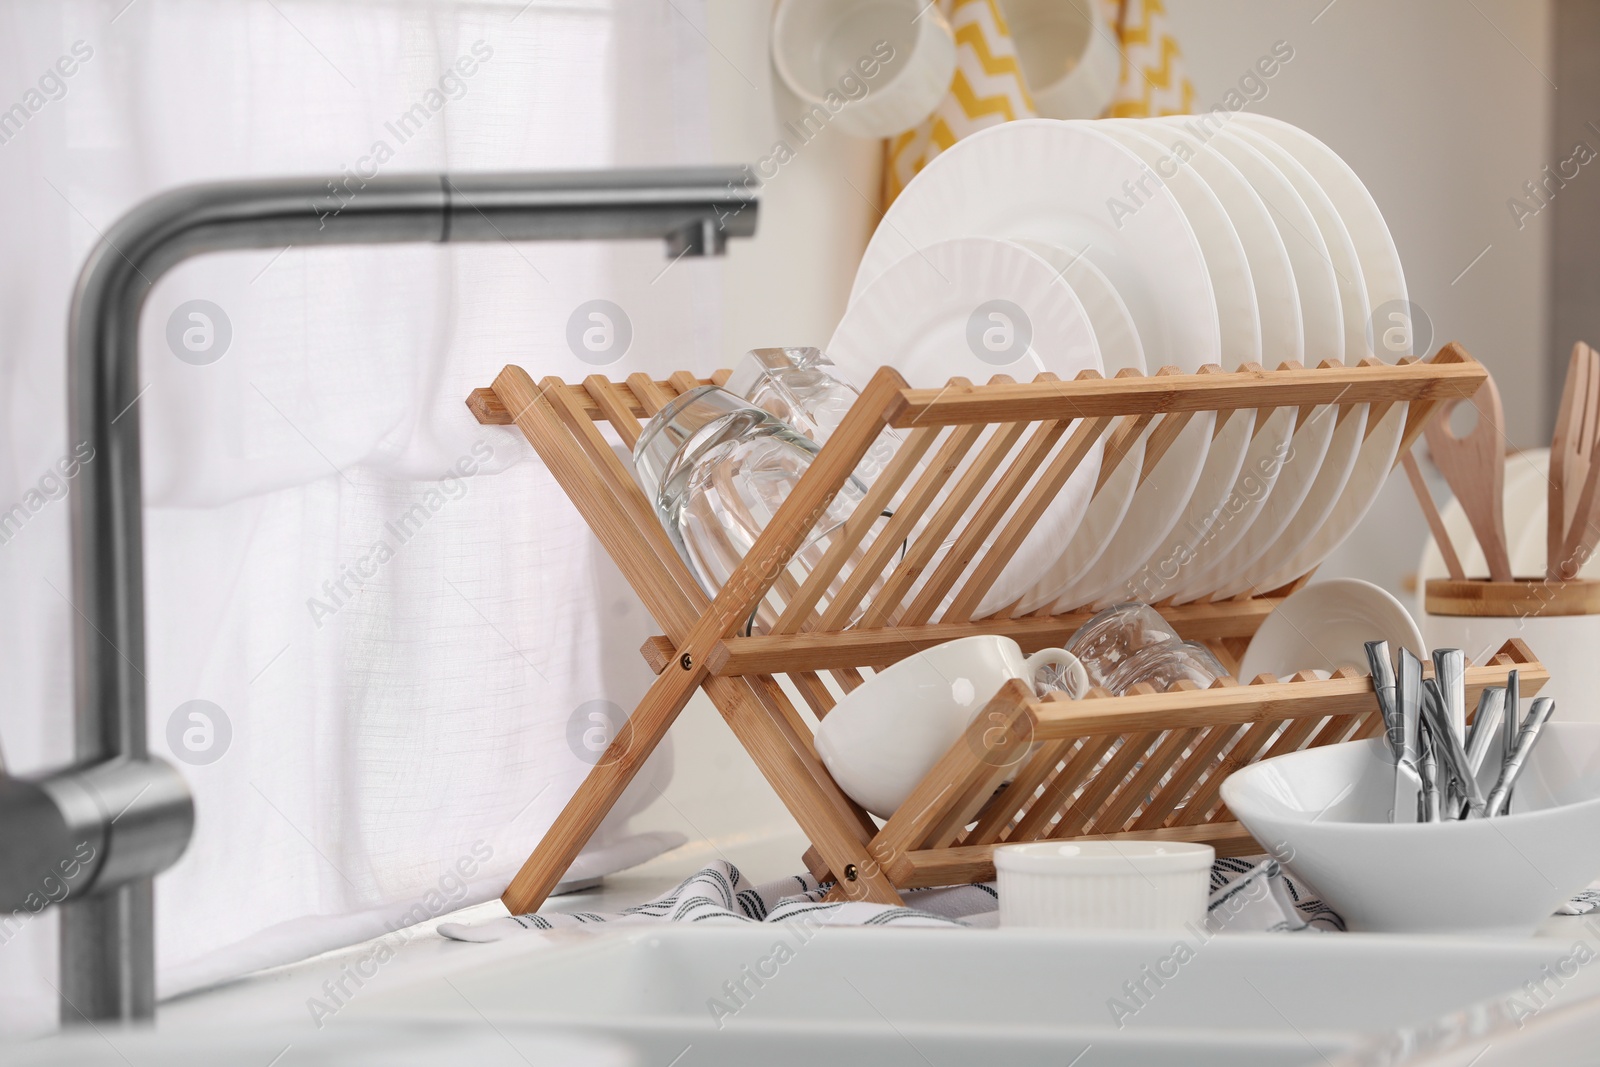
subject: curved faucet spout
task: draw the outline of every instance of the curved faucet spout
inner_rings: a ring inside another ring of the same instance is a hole
[[[670,256],[721,253],[727,238],[754,234],[759,202],[746,167],[570,172],[277,179],[214,183],[173,189],[137,206],[108,231],[84,264],[73,299],[68,338],[69,425],[72,443],[94,449],[72,500],[75,631],[76,767],[45,778],[51,788],[0,791],[0,820],[15,834],[46,842],[69,826],[98,831],[104,854],[67,898],[61,929],[63,1021],[148,1018],[154,1013],[152,877],[181,856],[192,828],[192,803],[173,770],[149,755],[147,746],[138,361],[138,320],[148,292],[163,273],[188,256],[230,249],[413,242],[664,239]],[[128,797],[128,806],[110,817],[95,813]]]

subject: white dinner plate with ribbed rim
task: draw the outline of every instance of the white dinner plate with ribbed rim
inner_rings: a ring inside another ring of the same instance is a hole
[[[1090,569],[1057,596],[1075,606],[1108,597],[1127,600],[1129,586],[1145,586],[1153,565],[1177,557],[1203,538],[1238,474],[1254,423],[1254,411],[1237,420],[1230,419],[1213,438],[1217,418],[1193,419],[1150,477],[1138,483],[1123,520]],[[1165,146],[1139,130],[1139,123],[1093,123],[1145,163],[1145,178],[1136,190],[1143,201],[1153,188],[1163,188],[1176,198],[1199,241],[1216,299],[1224,361],[1256,362],[1262,353],[1259,311],[1247,254],[1220,198],[1192,168],[1174,165]],[[1172,456],[1173,451],[1196,449],[1200,469],[1191,472],[1189,455]],[[1141,203],[1123,221],[1130,221],[1146,205]],[[1149,180],[1158,174],[1160,186]]]
[[[1325,406],[1315,410],[1297,429],[1285,467],[1264,508],[1223,563],[1196,581],[1183,599],[1194,599],[1210,592],[1251,589],[1317,536],[1339,499],[1362,444],[1367,411],[1361,409],[1361,434],[1339,422],[1335,433],[1336,409]],[[1287,179],[1310,211],[1326,248],[1335,277],[1343,326],[1344,364],[1354,365],[1368,354],[1365,337],[1369,308],[1363,264],[1337,205],[1297,157],[1272,138],[1242,124],[1234,124],[1229,132],[1257,151]]]
[[[1264,202],[1243,174],[1207,142],[1199,139],[1184,128],[1167,121],[1115,120],[1117,126],[1134,130],[1162,144],[1164,167],[1192,171],[1213,193],[1223,209],[1248,263],[1248,279],[1253,288],[1261,355],[1254,361],[1275,366],[1286,359],[1304,363],[1305,333],[1298,291],[1285,243]],[[1238,366],[1225,343],[1223,369],[1232,370]],[[1202,239],[1209,261],[1210,249]]]
[[[1283,122],[1260,116],[1240,115],[1246,126],[1276,141],[1304,164],[1331,198],[1348,230],[1357,252],[1365,284],[1369,318],[1384,319],[1365,332],[1363,340],[1372,356],[1390,364],[1412,353],[1410,313],[1402,266],[1391,234],[1373,197],[1352,169],[1333,150],[1308,133]],[[1407,404],[1395,404],[1385,410],[1364,436],[1359,456],[1328,515],[1305,542],[1292,552],[1283,553],[1272,568],[1253,569],[1249,579],[1259,588],[1272,589],[1314,569],[1347,538],[1376,500],[1394,464],[1404,430]],[[1385,326],[1392,316],[1401,316],[1406,329],[1398,334]]]
[[[1148,197],[1152,176],[1176,198],[1199,243],[1216,302],[1221,344],[1220,358],[1208,361],[1233,367],[1246,361],[1259,361],[1263,349],[1260,312],[1247,251],[1221,199],[1194,168],[1177,165],[1165,145],[1144,131],[1145,123],[1124,120],[1074,120],[1071,126],[1093,126],[1134,153],[1146,166],[1146,179],[1136,190],[1141,201]],[[1134,205],[1131,214],[1120,217],[1124,225],[1131,225],[1149,201]]]
[[[1121,524],[1132,501],[1143,463],[1144,443],[1142,437],[1131,446],[1125,459],[1113,470],[1093,498],[1066,550],[1039,576],[1018,607],[1024,613],[1054,602],[1072,580],[1097,562]],[[1020,242],[1053,263],[1074,286],[1095,327],[1107,376],[1111,377],[1126,369],[1146,374],[1147,367],[1132,317],[1108,280],[1084,255],[1034,242]]]
[[[1303,331],[1301,363],[1315,367],[1324,361],[1345,359],[1344,326],[1336,276],[1328,245],[1309,206],[1287,176],[1263,154],[1226,127],[1214,132],[1206,144],[1229,161],[1251,185],[1273,219],[1287,255],[1301,313]],[[1264,343],[1264,366],[1275,367],[1290,357],[1276,353]],[[1171,117],[1162,121],[1189,132],[1197,120]]]
[[[1145,374],[1147,366],[1135,323],[1125,303],[1107,277],[1081,252],[1057,247],[1041,242],[1020,239],[1015,242],[1050,262],[1072,287],[1088,315],[1097,340],[1106,375],[1113,376],[1125,367]]]
[[[932,160],[900,193],[879,223],[863,255],[852,290],[852,301],[896,261],[939,240],[968,236],[1031,240],[1084,253],[1109,279],[1133,316],[1148,365],[1153,369],[1168,364],[1188,369],[1219,361],[1222,351],[1215,297],[1199,243],[1175,196],[1157,186],[1132,214],[1113,213],[1111,203],[1126,200],[1125,181],[1131,187],[1145,174],[1142,160],[1092,124],[1043,119],[1004,122],[963,138]]]
[[[860,387],[881,365],[895,368],[915,387],[940,387],[957,375],[979,383],[1001,373],[1025,382],[1044,370],[1069,381],[1084,369],[1104,373],[1098,343],[1084,307],[1056,266],[1010,240],[970,237],[933,243],[908,255],[880,275],[848,307],[825,350],[847,378]],[[1064,549],[1087,508],[1099,472],[1101,448],[1098,444],[1055,496],[976,609],[981,617],[1015,601]],[[995,528],[985,548],[1004,530],[1004,519]],[[969,460],[982,449],[981,441],[968,455]],[[961,473],[959,469],[947,484],[955,484]],[[937,562],[924,569],[931,576]]]
[[[1366,335],[1370,314],[1365,277],[1357,247],[1337,205],[1309,169],[1295,156],[1274,139],[1246,124],[1236,123],[1228,127],[1228,133],[1259,153],[1289,182],[1310,213],[1324,246],[1337,290],[1342,328],[1342,361],[1347,365],[1355,365],[1368,354]]]
[[[1301,310],[1303,334],[1303,364],[1312,366],[1345,359],[1343,312],[1333,262],[1320,227],[1302,196],[1286,176],[1267,157],[1219,123],[1220,119],[1176,117],[1160,120],[1207,145],[1225,157],[1251,185],[1271,215],[1285,248]],[[1267,507],[1270,496],[1280,492],[1275,515],[1286,525],[1306,493],[1331,436],[1332,425],[1299,427],[1297,409],[1278,408],[1272,414],[1289,436],[1252,446],[1238,484],[1190,564],[1179,569],[1172,596],[1180,604],[1208,594],[1218,586],[1218,576],[1239,563],[1236,547]],[[1288,360],[1275,354],[1265,341],[1263,365],[1274,369]],[[1356,261],[1351,247],[1348,260]]]
[[[1360,261],[1370,315],[1383,312],[1387,304],[1407,301],[1407,289],[1399,256],[1391,233],[1374,198],[1354,170],[1334,150],[1307,131],[1272,117],[1242,112],[1235,117],[1246,128],[1276,142],[1302,164],[1331,199],[1349,233]],[[1362,335],[1367,344],[1366,353],[1391,364],[1412,353],[1410,343],[1394,344],[1385,339],[1393,332],[1381,329],[1374,332],[1369,326]]]
[[[1332,423],[1333,429],[1322,461],[1316,468],[1308,491],[1276,539],[1265,538],[1266,529],[1259,519],[1241,540],[1239,547],[1255,549],[1254,559],[1234,578],[1215,590],[1214,599],[1225,599],[1247,591],[1254,593],[1265,592],[1274,587],[1263,584],[1265,579],[1309,542],[1324,525],[1333,511],[1362,451],[1369,411],[1367,404],[1359,404],[1342,411],[1336,405],[1325,405],[1314,410],[1307,420],[1307,428],[1314,430],[1319,424]]]
[[[1202,478],[1182,517],[1130,584],[1126,580],[1118,591],[1100,594],[1102,604],[1131,598],[1149,602],[1179,595],[1206,563],[1220,558],[1235,544],[1264,503],[1282,469],[1297,413],[1278,409],[1258,430],[1255,411],[1238,412],[1217,430]],[[1166,154],[1155,162],[1160,174],[1178,167],[1194,173],[1216,195],[1245,254],[1256,299],[1263,363],[1275,366],[1284,361],[1304,362],[1305,331],[1294,274],[1285,242],[1265,203],[1242,173],[1197,134],[1190,119],[1185,126],[1171,121],[1145,121],[1130,124],[1161,144]],[[1225,350],[1225,369],[1236,366]]]

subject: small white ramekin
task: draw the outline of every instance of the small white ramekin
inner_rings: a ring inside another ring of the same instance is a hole
[[[998,876],[999,922],[1004,927],[1123,930],[1169,930],[1204,921],[1209,893],[1209,874],[1216,853],[1210,845],[1155,841],[1127,840],[1070,842],[1052,841],[1000,846],[994,856]]]

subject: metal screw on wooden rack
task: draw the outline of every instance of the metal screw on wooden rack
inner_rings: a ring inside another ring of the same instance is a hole
[[[845,865],[844,874],[846,881],[855,882],[858,877],[858,868],[854,863]]]
[[[693,662],[691,654],[685,652],[680,658],[680,665],[683,670],[688,671],[693,670]]]

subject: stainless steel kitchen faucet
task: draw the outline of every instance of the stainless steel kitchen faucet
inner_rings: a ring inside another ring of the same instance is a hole
[[[138,325],[143,304],[156,279],[184,258],[209,252],[250,248],[414,242],[665,239],[669,256],[720,254],[728,238],[754,234],[759,204],[747,167],[582,172],[320,178],[220,182],[174,189],[137,205],[104,235],[81,270],[70,314],[68,341],[70,440],[94,447],[72,496],[75,632],[75,764],[38,777],[10,778],[0,764],[0,922],[61,903],[61,1012],[63,1022],[149,1019],[155,1014],[153,876],[176,861],[187,845],[193,826],[193,803],[179,772],[147,751],[138,358]]]

